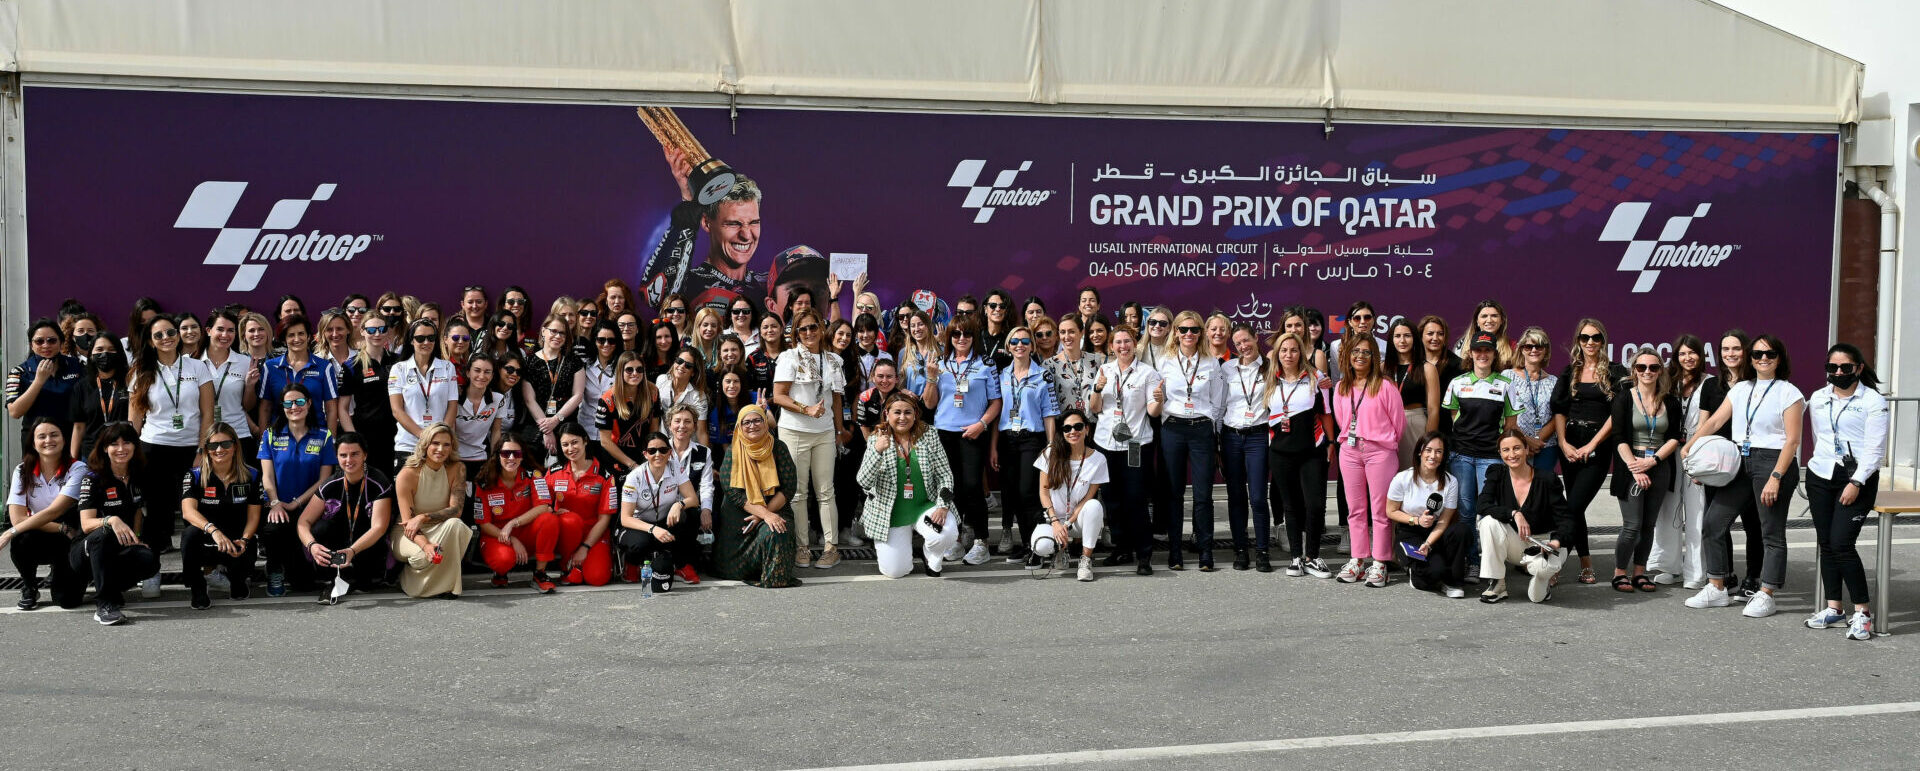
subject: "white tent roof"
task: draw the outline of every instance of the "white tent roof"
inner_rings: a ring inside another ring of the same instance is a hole
[[[1016,109],[1119,106],[1218,114],[1245,108],[1443,114],[1470,121],[1489,116],[1696,122],[1839,124],[1857,120],[1861,64],[1705,0],[830,0],[7,0],[0,12],[0,65],[38,79],[197,79],[339,89],[337,84],[483,89],[545,89],[736,95],[745,103],[817,100],[962,102]]]

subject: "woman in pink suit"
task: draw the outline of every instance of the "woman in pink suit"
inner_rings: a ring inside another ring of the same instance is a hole
[[[1389,485],[1398,468],[1398,443],[1408,424],[1398,388],[1382,375],[1377,344],[1370,334],[1352,335],[1342,343],[1339,365],[1343,374],[1331,398],[1338,437],[1343,446],[1339,459],[1339,472],[1345,486],[1352,557],[1336,576],[1344,584],[1363,580],[1370,587],[1385,587],[1388,582],[1387,562],[1393,558],[1392,522],[1387,518]]]

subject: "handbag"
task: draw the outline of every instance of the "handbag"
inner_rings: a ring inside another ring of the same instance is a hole
[[[1737,447],[1730,439],[1716,435],[1709,435],[1699,439],[1683,461],[1683,468],[1691,478],[1708,487],[1722,487],[1733,481],[1738,474],[1742,460]]]

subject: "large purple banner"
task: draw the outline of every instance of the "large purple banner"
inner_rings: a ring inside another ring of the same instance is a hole
[[[692,135],[763,189],[758,238],[737,237],[738,252],[712,247],[700,232],[690,253],[694,267],[718,254],[746,255],[748,271],[767,271],[778,253],[802,244],[824,255],[865,255],[874,288],[889,305],[925,288],[947,298],[1003,286],[1018,298],[1037,294],[1058,314],[1083,284],[1101,287],[1109,311],[1127,299],[1228,314],[1259,326],[1278,325],[1277,308],[1305,302],[1338,316],[1355,299],[1369,299],[1385,316],[1441,314],[1459,329],[1479,299],[1501,300],[1518,330],[1537,323],[1553,337],[1560,363],[1577,317],[1604,319],[1615,343],[1665,343],[1682,331],[1712,338],[1728,326],[1777,333],[1806,358],[1827,343],[1837,178],[1836,137],[1830,134],[1630,131],[1338,124],[1330,134],[1315,123],[756,110],[678,109]],[[656,141],[631,107],[186,93],[30,87],[25,96],[31,310],[46,315],[65,297],[79,297],[114,325],[134,297],[152,294],[171,310],[199,310],[235,300],[266,308],[283,292],[324,308],[348,293],[393,289],[449,303],[463,284],[527,286],[539,307],[556,294],[589,295],[611,276],[639,286],[681,194]]]

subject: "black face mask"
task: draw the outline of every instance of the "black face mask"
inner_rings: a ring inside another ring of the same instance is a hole
[[[78,352],[84,352],[91,351],[93,344],[97,337],[93,335],[80,335],[73,338],[73,349]]]
[[[105,353],[93,355],[93,360],[96,371],[101,375],[111,377],[117,375],[123,362],[123,355],[110,351]]]
[[[1853,387],[1859,378],[1858,374],[1830,374],[1825,378],[1829,383],[1835,387],[1843,390]]]

